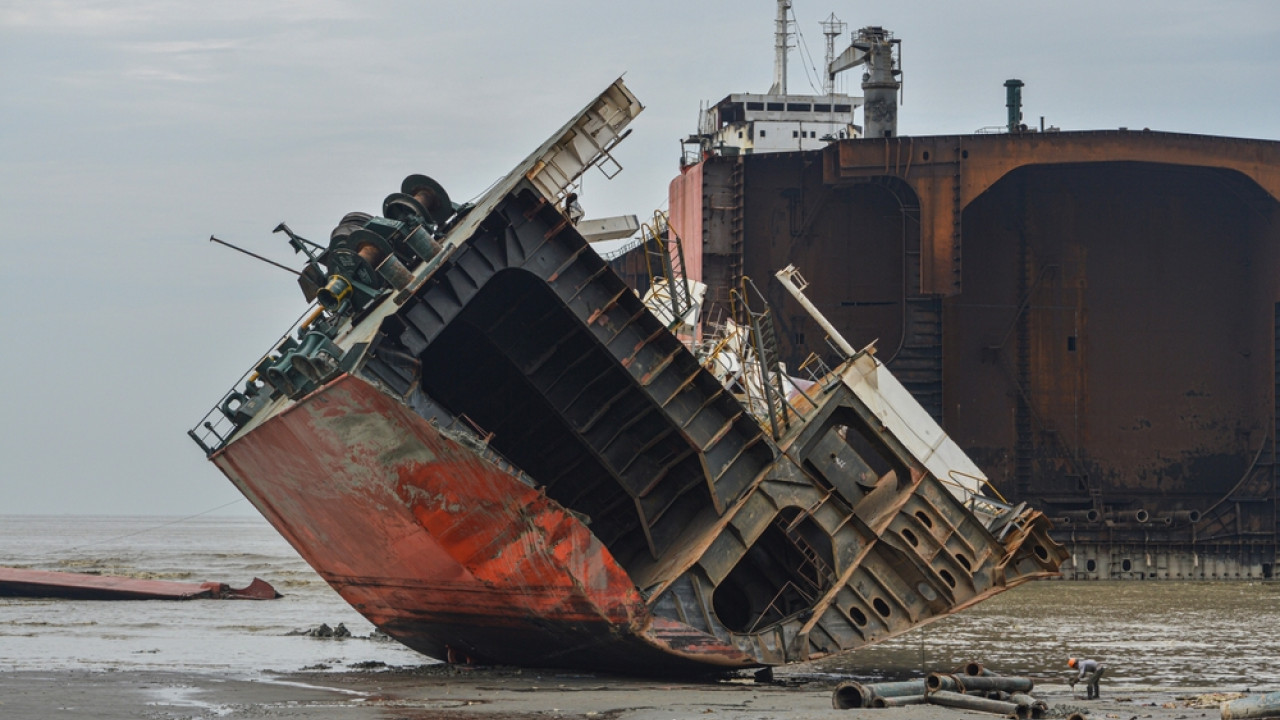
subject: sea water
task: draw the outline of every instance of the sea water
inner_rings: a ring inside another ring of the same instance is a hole
[[[0,672],[19,670],[103,670],[160,669],[201,672],[287,672],[308,668],[341,670],[364,666],[413,666],[436,662],[380,635],[312,570],[275,530],[261,517],[201,517],[193,518],[0,516],[0,565],[27,568],[189,582],[218,581],[240,589],[259,576],[284,596],[275,600],[98,601],[53,599],[0,598]],[[346,627],[354,637],[342,639],[298,635],[323,625]]]
[[[374,667],[412,667],[437,662],[391,641],[375,639],[374,628],[338,596],[265,521],[257,517],[62,517],[0,516],[0,565],[197,582],[218,581],[240,588],[259,576],[284,595],[278,600],[96,601],[0,598],[0,670],[110,670],[156,669],[248,675],[313,668],[337,672]],[[1077,582],[1045,581],[1026,584],[959,613],[875,645],[810,665],[801,670],[874,679],[917,676],[930,671],[949,671],[968,660],[979,660],[995,671],[1060,683],[1068,676],[1067,657],[1092,657],[1108,664],[1107,683],[1114,687],[1264,691],[1280,688],[1280,582]],[[355,637],[338,640],[297,635],[321,625],[344,625]]]
[[[1076,674],[1065,665],[1070,657],[1094,658],[1107,665],[1106,683],[1116,689],[1193,691],[1280,691],[1280,583],[1255,581],[1192,582],[1170,581],[1070,581],[1048,580],[1025,584],[961,612],[846,656],[831,658],[818,664],[830,672],[868,674],[885,677],[919,677],[919,671],[950,671],[973,659],[995,671],[1061,683]]]

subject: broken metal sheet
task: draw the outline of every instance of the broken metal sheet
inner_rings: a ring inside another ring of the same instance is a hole
[[[640,224],[636,215],[611,216],[613,217],[583,219],[577,223],[577,229],[587,241],[592,243],[626,239],[635,236],[640,230]]]
[[[0,597],[31,597],[91,600],[182,600],[202,598],[215,599],[273,599],[281,596],[267,583],[256,577],[246,588],[236,589],[219,582],[198,583],[154,580],[136,578],[5,567],[0,567]]]

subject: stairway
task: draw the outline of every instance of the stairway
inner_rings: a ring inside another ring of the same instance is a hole
[[[925,296],[907,297],[905,312],[905,334],[901,348],[889,364],[889,368],[937,423],[942,424],[943,394],[942,304],[940,298]]]

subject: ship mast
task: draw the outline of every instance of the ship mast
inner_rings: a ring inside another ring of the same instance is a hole
[[[785,95],[787,91],[787,62],[790,43],[789,20],[789,14],[792,4],[791,0],[778,0],[775,39],[775,55],[774,82],[768,94],[773,95]]]
[[[829,18],[821,23],[826,42],[825,67],[830,67],[835,58],[835,40],[844,34],[847,24],[841,21],[832,13]],[[835,92],[835,75],[828,72],[824,85],[824,93],[829,95]]]

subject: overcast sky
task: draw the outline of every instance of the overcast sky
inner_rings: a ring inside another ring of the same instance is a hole
[[[348,210],[374,211],[410,172],[432,174],[460,201],[479,194],[620,74],[647,108],[615,155],[626,170],[612,182],[593,172],[585,181],[583,203],[589,215],[648,214],[665,204],[667,182],[676,173],[680,138],[694,131],[699,104],[736,92],[765,92],[772,81],[774,3],[767,0],[513,1],[177,0],[0,0],[0,339],[0,514],[125,514],[187,516],[224,506],[222,513],[254,512],[184,434],[306,307],[294,281],[287,273],[207,242],[211,233],[286,263],[299,264],[272,228],[283,219],[303,235],[320,241]],[[901,134],[955,134],[1004,123],[1004,80],[1022,78],[1026,119],[1070,129],[1130,128],[1280,139],[1280,3],[1273,0],[1153,1],[796,0],[795,14],[809,54],[821,65],[824,40],[818,23],[833,12],[852,29],[885,26],[903,41],[905,92],[899,127]],[[793,51],[790,90],[806,92],[805,57]],[[858,94],[856,72],[845,89]]]

